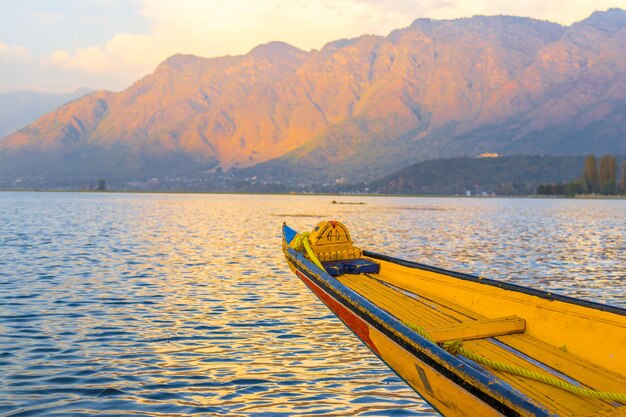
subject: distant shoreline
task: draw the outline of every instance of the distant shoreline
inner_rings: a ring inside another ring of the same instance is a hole
[[[482,199],[510,198],[531,199],[555,199],[578,200],[626,200],[626,195],[577,195],[572,197],[564,196],[513,195],[491,195],[487,196],[479,195],[448,195],[426,194],[379,194],[357,193],[353,194],[321,193],[282,192],[225,191],[185,191],[131,190],[108,190],[104,191],[92,190],[70,190],[48,189],[0,189],[0,192],[31,192],[54,193],[78,193],[101,194],[189,194],[196,195],[200,194],[229,195],[248,195],[315,196],[352,197],[392,197],[447,198]],[[343,203],[345,202],[334,201],[333,204],[359,204],[353,202]]]

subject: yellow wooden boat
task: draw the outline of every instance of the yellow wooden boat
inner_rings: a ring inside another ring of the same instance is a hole
[[[577,299],[406,261],[362,250],[354,246],[348,230],[339,222],[330,221],[318,224],[311,233],[299,233],[283,224],[283,248],[288,264],[297,275],[368,347],[422,397],[444,416],[626,416],[626,309]]]

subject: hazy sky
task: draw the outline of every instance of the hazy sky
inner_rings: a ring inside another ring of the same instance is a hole
[[[387,35],[391,30],[407,26],[417,18],[448,19],[482,14],[486,15],[505,14],[534,17],[567,25],[586,18],[595,10],[605,10],[611,7],[626,8],[626,0],[262,0],[0,0],[0,92],[28,89],[42,91],[66,92],[82,86],[97,89],[121,90],[151,71],[167,57],[177,53],[186,53],[207,57],[242,54],[259,44],[275,40],[284,41],[305,50],[321,48],[326,42],[367,34]]]

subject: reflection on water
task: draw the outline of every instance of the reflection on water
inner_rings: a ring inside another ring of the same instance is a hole
[[[333,197],[309,196],[72,194],[68,193],[0,193],[0,415],[90,415],[96,412],[143,415],[223,414],[234,415],[437,415],[368,351],[288,270],[280,252],[280,226],[283,220],[301,230],[309,230],[317,221],[331,217],[347,223],[356,242],[368,249],[422,262],[617,305],[625,306],[626,224],[626,201],[521,200],[517,199],[342,198],[367,204],[332,204]]]

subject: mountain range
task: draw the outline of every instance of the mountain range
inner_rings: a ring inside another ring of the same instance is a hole
[[[170,57],[151,73],[120,93],[98,91],[63,106],[0,141],[0,176],[29,176],[69,181],[81,178],[112,178],[123,181],[160,176],[200,176],[228,172],[239,175],[318,180],[369,181],[411,164],[429,159],[477,155],[481,153],[579,155],[589,153],[626,154],[626,10],[613,9],[593,15],[568,27],[544,21],[510,16],[476,17],[452,20],[417,19],[410,27],[397,30],[384,37],[370,35],[332,42],[320,49],[307,52],[278,41],[257,47],[245,55],[208,58],[180,54]]]

